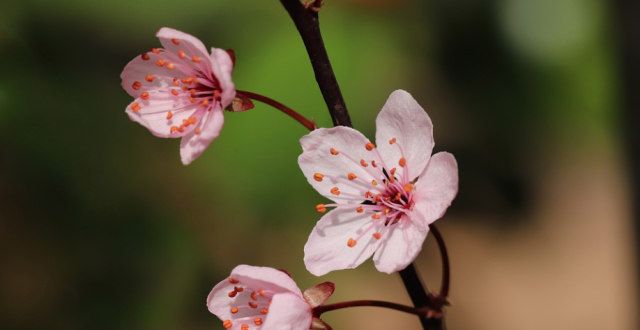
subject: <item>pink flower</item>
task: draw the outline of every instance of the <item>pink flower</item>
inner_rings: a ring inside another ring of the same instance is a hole
[[[149,129],[155,136],[166,138],[182,138],[180,146],[181,161],[186,165],[196,159],[219,134],[224,121],[223,110],[230,105],[235,96],[235,88],[231,78],[231,72],[233,68],[233,60],[227,52],[221,49],[211,48],[211,55],[200,40],[185,33],[165,27],[159,30],[157,36],[164,48],[155,48],[135,58],[126,65],[121,75],[122,86],[135,100],[127,107],[126,112],[132,120],[137,122]]]
[[[238,265],[231,273],[230,277],[216,285],[210,293],[207,299],[208,310],[222,320],[224,328],[243,330],[251,329],[274,330],[305,330],[310,328],[313,319],[312,312],[312,305],[307,301],[294,281],[285,272],[267,267],[259,267],[244,265]],[[319,302],[321,303],[327,299],[328,295]],[[334,287],[331,283],[331,294]]]
[[[331,204],[318,204],[315,209],[324,214],[327,207],[336,207],[319,220],[309,237],[304,249],[306,267],[311,273],[320,276],[334,270],[355,268],[372,256],[376,267],[381,272],[390,273],[402,270],[416,258],[429,231],[428,225],[442,216],[456,195],[458,187],[457,163],[452,154],[442,152],[431,155],[434,144],[431,119],[407,91],[397,90],[391,94],[377,118],[376,146],[357,130],[344,126],[317,129],[301,139],[303,151],[298,160],[301,168],[311,185],[321,194],[335,202]]]

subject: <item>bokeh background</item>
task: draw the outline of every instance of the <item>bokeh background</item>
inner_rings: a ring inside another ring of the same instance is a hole
[[[237,264],[267,265],[289,270],[302,288],[324,281],[335,281],[338,290],[331,301],[371,298],[410,303],[398,277],[377,273],[369,262],[355,271],[339,271],[317,279],[304,270],[302,247],[318,216],[312,207],[323,200],[305,181],[296,163],[305,129],[280,113],[261,104],[248,113],[227,113],[223,132],[202,157],[186,168],[179,161],[177,140],[157,139],[123,113],[130,99],[120,87],[119,75],[126,62],[143,51],[159,45],[154,33],[164,25],[199,36],[206,45],[235,49],[238,58],[234,78],[238,88],[270,95],[328,127],[331,123],[301,41],[288,17],[276,0],[91,1],[3,0],[0,8],[0,329],[111,329],[170,330],[222,329],[219,321],[205,309],[205,296]],[[633,2],[594,0],[375,0],[328,1],[320,16],[326,44],[356,128],[373,137],[375,116],[392,89],[408,89],[428,111],[435,124],[436,149],[454,152],[460,164],[460,194],[439,225],[449,245],[453,266],[452,304],[447,317],[449,329],[638,329],[637,225],[634,221],[634,163],[628,139],[636,108],[629,104],[628,70],[623,39],[633,15],[622,9]],[[328,313],[325,319],[337,329],[419,329],[417,319],[394,311],[363,309]],[[431,237],[416,263],[430,288],[437,288],[440,280],[439,257]]]

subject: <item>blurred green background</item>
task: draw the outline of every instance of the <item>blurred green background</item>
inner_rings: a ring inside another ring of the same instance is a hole
[[[221,323],[205,309],[207,292],[237,264],[266,265],[289,270],[302,288],[327,280],[337,282],[337,292],[331,301],[373,298],[409,303],[398,277],[377,273],[369,262],[355,271],[339,271],[317,279],[304,270],[302,247],[318,216],[312,207],[323,199],[306,183],[296,163],[305,129],[277,111],[260,104],[248,113],[228,113],[222,134],[199,159],[187,168],[179,163],[178,141],[157,139],[124,115],[130,98],[120,87],[119,74],[126,63],[143,51],[159,45],[154,32],[166,25],[197,36],[208,46],[236,49],[237,61],[234,77],[237,88],[272,96],[325,126],[332,125],[298,34],[278,1],[227,0],[143,1],[4,1],[0,2],[0,325],[1,329],[221,329]],[[436,149],[454,152],[460,165],[460,194],[440,225],[451,249],[453,280],[448,322],[450,329],[638,329],[637,276],[635,265],[630,176],[624,150],[614,15],[608,1],[588,0],[411,1],[383,0],[328,1],[320,16],[326,44],[356,128],[373,138],[375,116],[391,91],[401,88],[410,91],[427,110],[435,124]],[[363,309],[330,313],[325,319],[337,329],[419,329],[415,318],[383,310]],[[434,242],[429,238],[417,263],[430,288],[437,288],[441,272]]]

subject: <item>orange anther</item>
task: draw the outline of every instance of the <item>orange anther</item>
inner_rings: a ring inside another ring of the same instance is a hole
[[[149,57],[148,53],[145,53],[141,54],[141,56],[142,60],[146,61],[150,59],[150,55]]]
[[[323,181],[324,175],[320,173],[315,173],[313,177],[315,181],[319,182]]]
[[[248,303],[249,307],[254,308],[254,309],[257,308],[257,303],[253,302],[254,301],[249,301]]]
[[[194,132],[196,135],[200,135],[201,133],[201,131],[200,127],[196,127],[194,131]]]
[[[262,318],[258,317],[257,316],[254,320],[254,324],[257,325],[261,325],[263,323]]]
[[[397,140],[396,139],[395,137],[389,140],[389,144],[395,144]]]
[[[373,220],[377,220],[381,218],[381,217],[379,213],[374,213],[371,217]]]
[[[383,211],[384,214],[386,215],[390,213],[391,211],[391,209],[387,207],[385,207]]]
[[[238,284],[239,282],[239,280],[230,277],[229,280],[230,283],[233,284]]]
[[[166,68],[170,70],[173,70],[175,68],[175,64],[170,62],[166,64]]]
[[[368,166],[368,163],[363,159],[361,159],[360,162],[361,166],[366,167]]]
[[[330,191],[332,194],[337,196],[340,195],[340,191],[338,187],[333,187]]]
[[[177,87],[180,86],[180,80],[174,77],[172,80],[172,85]]]
[[[152,52],[155,54],[159,54],[160,53],[160,49],[158,48],[152,48],[151,51]]]
[[[207,106],[209,105],[209,101],[208,99],[204,99],[201,103],[203,106]]]
[[[193,55],[191,58],[191,60],[195,63],[199,63],[201,62],[201,58],[199,56]]]
[[[393,176],[394,176],[396,172],[396,168],[395,167],[390,170],[390,175]]]
[[[149,82],[154,82],[152,81],[156,78],[151,74],[147,74],[145,78],[145,80]]]
[[[179,131],[179,128],[176,126],[171,126],[170,129],[170,133],[175,133]]]
[[[414,184],[408,183],[404,185],[403,188],[407,193],[411,192],[413,189],[413,185]]]
[[[373,232],[373,237],[377,240],[379,240],[381,237],[382,236],[380,232],[375,232],[374,234]]]
[[[331,155],[335,155],[334,156],[339,154],[339,151],[337,149],[333,148],[331,148],[330,151]]]
[[[242,324],[241,326],[241,330],[249,330],[249,325],[247,324]]]
[[[375,145],[373,143],[369,142],[365,145],[366,150],[370,151],[374,149],[375,147]]]
[[[403,156],[401,159],[400,157],[399,164],[401,167],[405,167],[406,165],[406,160]]]
[[[232,298],[236,296],[238,292],[234,290],[232,292],[231,290],[228,294],[228,297]]]
[[[156,62],[156,65],[160,67],[164,66],[166,62],[166,61],[162,59],[158,59]]]
[[[233,325],[232,321],[230,320],[225,320],[223,323],[223,327],[226,329],[228,329],[232,327]]]
[[[326,211],[326,206],[323,204],[317,204],[315,207],[316,211],[320,213],[325,213]]]
[[[148,100],[149,98],[149,93],[145,91],[146,92],[142,92],[140,96],[140,98],[142,98],[144,100]]]
[[[357,176],[353,173],[347,173],[349,174],[347,176],[349,180],[353,180],[357,178]]]
[[[134,81],[132,84],[132,88],[135,90],[137,90],[141,88],[142,86],[141,82],[137,81]]]
[[[238,313],[239,310],[238,307],[231,307],[230,311],[233,315],[234,314]]]
[[[171,89],[171,94],[175,96],[178,96],[179,95],[179,91],[175,89]]]
[[[244,288],[243,287],[239,287],[235,286],[234,289],[235,291],[239,292],[243,292],[244,290]]]
[[[174,45],[179,45],[180,43],[180,41],[178,39],[174,38],[172,38],[171,41]]]
[[[139,111],[141,107],[139,103],[135,102],[133,102],[130,107],[133,112],[137,112]]]
[[[370,191],[366,191],[368,192],[365,192],[364,196],[366,197],[364,198],[369,198],[373,197],[373,195]]]
[[[373,167],[377,167],[377,165],[374,159],[373,161],[372,159],[371,164]]]
[[[263,297],[265,296],[265,290],[263,289],[259,289],[258,292],[259,295]]]
[[[195,116],[191,116],[187,119],[190,124],[194,124],[195,125],[198,121],[198,120]]]
[[[186,57],[186,53],[184,51],[180,50],[179,52],[178,50],[178,55],[180,59],[184,59]]]
[[[356,212],[358,213],[362,213],[364,212],[364,208],[361,206],[360,206],[356,208]]]
[[[168,111],[166,115],[166,119],[169,120],[173,117],[173,113],[170,111]]]
[[[351,238],[349,238],[347,242],[347,246],[352,248],[353,247],[357,244],[357,241]]]
[[[260,311],[261,314],[266,315],[268,313],[268,309],[266,308],[262,308]]]

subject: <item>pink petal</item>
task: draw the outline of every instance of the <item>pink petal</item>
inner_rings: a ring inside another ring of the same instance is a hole
[[[452,154],[445,152],[440,152],[432,156],[425,171],[416,183],[414,196],[415,200],[414,211],[419,214],[424,225],[428,225],[443,216],[445,212],[450,205],[457,193],[458,189],[458,171],[456,159]]]
[[[403,169],[399,166],[400,158],[405,157],[408,177],[408,182],[422,173],[429,159],[434,145],[432,124],[428,115],[409,93],[403,90],[397,90],[392,92],[376,119],[377,130],[376,139],[380,152],[387,168],[398,167],[398,175],[402,176]],[[393,145],[389,143],[394,137],[396,141]]]
[[[222,90],[221,97],[221,101],[223,109],[230,105],[235,96],[235,87],[232,81],[231,75],[233,68],[233,63],[231,58],[228,53],[224,50],[216,48],[211,48],[211,58],[213,74],[217,79]]]
[[[421,249],[428,232],[428,228],[422,229],[405,216],[400,221],[395,224],[389,225],[386,232],[381,239],[382,242],[379,249],[375,253],[373,260],[378,271],[390,274],[401,270],[407,267],[410,263],[414,261]]]
[[[180,150],[181,160],[184,165],[187,165],[200,156],[213,140],[218,137],[222,128],[224,121],[223,111],[218,103],[212,109],[205,112],[201,119],[202,123],[196,127],[200,131],[192,130],[181,139]]]
[[[312,317],[311,307],[301,298],[299,296],[289,293],[281,293],[273,296],[273,298],[265,321],[261,330],[305,330],[310,328]]]
[[[171,28],[163,27],[158,31],[157,36],[166,51],[174,55],[170,59],[178,65],[190,67],[196,72],[201,72],[201,74],[210,79],[212,78],[211,63],[207,49],[201,41],[193,36]],[[184,52],[184,56],[180,56],[180,52]]]
[[[356,268],[371,256],[379,245],[380,241],[374,238],[373,234],[381,229],[384,225],[384,220],[371,220],[373,212],[367,211],[358,214],[353,207],[345,207],[339,206],[322,217],[312,231],[304,248],[305,255],[304,260],[307,270],[318,277],[335,270]],[[356,240],[355,245],[349,246],[350,240]]]
[[[276,293],[287,292],[294,294],[302,299],[302,293],[291,277],[284,272],[270,267],[261,267],[244,265],[236,266],[231,273],[231,277],[238,279],[242,285],[257,289],[260,288]]]
[[[309,183],[322,195],[337,202],[360,203],[365,199],[364,194],[369,190],[376,193],[381,188],[370,185],[373,179],[380,180],[381,172],[377,169],[372,169],[372,161],[380,163],[377,153],[374,149],[370,151],[365,147],[369,141],[366,137],[356,130],[348,127],[340,126],[332,128],[319,128],[303,137],[300,141],[304,152],[298,157],[298,163]],[[351,181],[348,177],[351,172],[354,176]],[[366,168],[359,163],[364,160]],[[336,194],[335,187],[339,188],[339,194]]]
[[[205,110],[198,104],[192,104],[187,100],[180,96],[176,97],[167,91],[159,90],[149,91],[150,95],[148,99],[137,98],[134,102],[127,106],[126,111],[130,119],[141,124],[156,136],[165,138],[170,137],[180,137],[188,134],[194,129],[195,125],[191,125],[182,129],[182,132],[176,130],[172,130],[171,127],[180,127],[184,121],[192,117],[199,121]],[[172,116],[167,116],[170,111]]]
[[[172,85],[174,77],[178,78],[182,78],[191,74],[191,70],[183,71],[183,67],[178,66],[173,69],[169,69],[165,66],[159,66],[157,60],[164,60],[164,53],[158,49],[158,54],[151,52],[147,52],[134,58],[126,65],[121,74],[121,84],[123,88],[130,95],[135,98],[139,97],[144,92],[151,92],[155,90],[164,90],[169,92],[168,88],[180,89]]]

